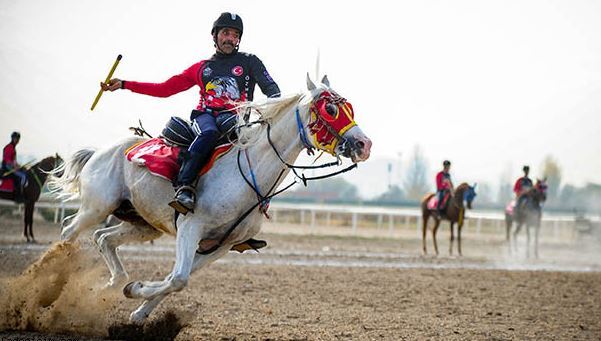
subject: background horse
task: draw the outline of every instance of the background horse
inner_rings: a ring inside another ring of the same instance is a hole
[[[219,159],[210,171],[201,177],[197,186],[197,202],[194,213],[177,218],[177,229],[174,220],[174,210],[167,205],[174,195],[171,182],[152,175],[145,169],[125,160],[124,151],[144,138],[132,137],[102,151],[80,150],[65,164],[63,176],[52,182],[68,196],[78,195],[81,199],[80,209],[61,233],[61,239],[67,242],[74,242],[79,234],[100,224],[110,214],[123,208],[136,213],[136,217],[117,225],[96,230],[93,236],[111,272],[109,286],[123,285],[128,276],[116,252],[118,246],[128,242],[140,242],[155,239],[165,233],[176,237],[176,258],[172,272],[162,281],[137,281],[127,284],[123,290],[128,298],[143,298],[144,302],[129,316],[132,322],[142,322],[169,293],[182,290],[187,284],[191,273],[211,263],[226,254],[232,246],[251,238],[259,232],[262,218],[257,205],[259,200],[271,194],[282,182],[300,153],[304,148],[316,148],[329,151],[338,156],[348,157],[354,162],[367,161],[372,143],[355,124],[352,106],[330,88],[326,76],[318,88],[307,78],[309,92],[276,99],[268,99],[261,103],[245,103],[240,107],[238,141],[233,150]],[[244,115],[247,108],[261,115],[256,124],[245,124]]]
[[[522,226],[526,225],[527,245],[526,253],[528,258],[530,254],[530,227],[534,227],[534,255],[538,259],[538,250],[539,234],[542,216],[542,206],[546,198],[546,194],[547,188],[546,179],[541,180],[537,179],[536,185],[522,195],[526,197],[521,206],[515,206],[511,211],[508,206],[505,211],[506,231],[506,236],[510,252],[511,250],[517,251],[517,236]],[[511,240],[511,230],[514,222],[516,223],[516,227],[513,233],[513,243]]]
[[[454,224],[457,223],[458,229],[458,253],[462,256],[461,243],[461,230],[464,222],[465,210],[464,201],[467,201],[467,208],[471,210],[471,204],[476,195],[475,190],[475,186],[470,186],[466,183],[461,183],[455,190],[446,206],[442,217],[438,214],[437,210],[432,210],[428,209],[428,201],[436,194],[432,193],[427,194],[422,200],[421,205],[423,223],[422,232],[422,237],[423,253],[427,255],[426,240],[427,224],[430,217],[434,219],[435,224],[432,231],[433,242],[436,255],[439,254],[436,237],[437,230],[442,219],[450,221],[450,239],[449,254],[452,255],[453,242],[454,238]]]
[[[62,162],[62,160],[58,154],[54,156],[47,157],[31,166],[26,172],[27,180],[27,185],[23,191],[23,203],[25,208],[24,213],[24,235],[28,242],[35,242],[32,228],[33,224],[33,215],[35,206],[35,202],[39,199],[42,189],[48,177],[48,174]],[[0,199],[15,200],[14,192],[8,192],[0,191]],[[20,185],[16,183],[13,185],[17,186]]]

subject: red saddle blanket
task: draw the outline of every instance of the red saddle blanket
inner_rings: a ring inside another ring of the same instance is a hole
[[[127,149],[125,153],[127,160],[132,162],[137,165],[146,167],[150,173],[156,176],[172,181],[176,178],[180,167],[177,161],[180,149],[180,147],[168,145],[162,138],[152,138],[152,139],[135,144]],[[228,151],[232,149],[233,145],[229,143],[217,146],[206,165],[200,171],[201,176],[210,170],[214,164],[216,160],[225,155]]]
[[[507,205],[505,209],[505,212],[509,215],[513,215],[515,208],[516,204],[516,200],[511,200]]]
[[[13,192],[15,187],[14,186],[14,179],[9,177],[5,178],[0,179],[0,191],[5,192]]]
[[[438,195],[435,194],[428,200],[427,207],[430,210],[437,210],[438,206]],[[443,198],[443,203],[441,206],[442,208],[446,207],[447,202],[450,196],[450,193],[445,193],[444,197]]]

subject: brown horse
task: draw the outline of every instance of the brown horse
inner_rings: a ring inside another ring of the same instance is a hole
[[[530,227],[534,227],[534,256],[538,259],[538,250],[539,234],[542,216],[542,206],[546,199],[547,188],[546,179],[541,180],[537,179],[536,185],[521,195],[524,197],[523,204],[519,207],[515,207],[511,213],[508,209],[505,210],[506,232],[506,238],[510,251],[517,251],[517,237],[523,225],[526,225],[527,246],[526,255],[530,257]],[[517,226],[513,233],[513,244],[511,241],[511,231],[514,221]]]
[[[32,229],[33,221],[33,215],[35,203],[39,198],[41,193],[42,188],[48,177],[48,173],[58,166],[63,161],[57,153],[55,156],[47,157],[33,165],[26,171],[27,179],[27,185],[23,191],[23,202],[25,207],[24,216],[24,235],[28,242],[35,242],[35,240]],[[14,192],[4,192],[0,191],[0,199],[15,200],[15,196]]]
[[[432,231],[435,253],[439,254],[436,238],[436,234],[441,220],[448,220],[450,223],[451,231],[449,253],[452,255],[454,236],[453,226],[456,222],[458,225],[458,252],[460,256],[462,255],[461,246],[461,230],[464,222],[465,210],[464,201],[467,202],[467,208],[471,210],[471,204],[476,195],[475,190],[476,185],[472,186],[466,183],[463,183],[456,188],[449,201],[442,215],[442,216],[435,210],[428,209],[428,201],[436,194],[432,193],[427,194],[421,201],[422,219],[423,220],[422,235],[423,253],[427,255],[426,240],[427,223],[430,217],[434,218],[435,224]]]

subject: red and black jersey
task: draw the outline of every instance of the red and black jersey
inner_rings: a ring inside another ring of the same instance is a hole
[[[8,170],[12,169],[16,166],[16,162],[17,158],[16,149],[15,145],[11,142],[5,146],[3,150],[2,167],[3,169]]]
[[[437,191],[440,191],[450,189],[450,185],[451,179],[450,173],[444,172],[445,171],[440,171],[436,176],[436,181]]]
[[[240,52],[228,55],[216,53],[209,59],[201,61],[193,65],[178,75],[173,76],[163,83],[146,83],[131,81],[125,81],[124,88],[134,92],[159,97],[167,97],[186,90],[195,85],[200,87],[200,99],[196,109],[200,111],[215,110],[213,111],[228,110],[236,106],[240,102],[253,100],[254,86],[258,84],[262,92],[269,97],[277,97],[280,93],[279,87],[271,77],[260,59],[254,55]]]
[[[525,176],[521,177],[515,182],[514,187],[514,193],[517,195],[521,194],[522,190],[525,190],[533,187],[533,183],[531,179]]]

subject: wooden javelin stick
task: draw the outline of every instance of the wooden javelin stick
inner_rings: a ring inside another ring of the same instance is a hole
[[[123,55],[119,54],[112,67],[105,81],[105,84],[109,84],[108,83],[112,77],[113,74]],[[104,91],[101,88],[98,93],[92,105],[90,110],[93,111]]]

